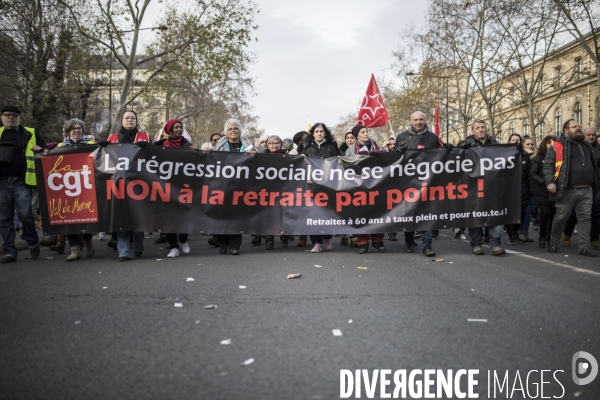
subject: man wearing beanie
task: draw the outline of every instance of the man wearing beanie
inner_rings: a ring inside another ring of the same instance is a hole
[[[40,135],[32,128],[20,125],[20,109],[15,106],[6,106],[1,109],[2,127],[0,127],[0,231],[4,240],[3,247],[5,254],[0,263],[4,264],[16,261],[18,253],[15,243],[14,214],[15,210],[22,224],[24,237],[27,242],[32,258],[38,258],[40,253],[39,240],[35,225],[31,202],[33,189],[37,186],[34,162],[34,153],[41,152],[46,145]]]
[[[429,130],[426,121],[426,116],[422,111],[417,111],[412,114],[410,119],[411,125],[409,129],[399,134],[396,138],[395,145],[395,149],[402,154],[408,150],[432,148],[440,148],[439,137]],[[432,249],[433,230],[422,231],[422,255],[433,258],[436,254]],[[415,244],[414,239],[415,232],[405,232],[405,252],[410,253],[414,251]]]

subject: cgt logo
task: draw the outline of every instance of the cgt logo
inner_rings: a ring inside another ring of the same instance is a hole
[[[572,377],[575,384],[580,385],[586,385],[592,382],[596,377],[598,373],[598,363],[596,359],[591,354],[584,351],[579,351],[574,354],[572,360]],[[585,375],[588,374],[587,377],[579,377]]]

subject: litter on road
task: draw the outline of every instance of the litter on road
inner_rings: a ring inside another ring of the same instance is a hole
[[[244,285],[240,285],[239,287],[240,289],[244,289],[247,287]]]
[[[479,322],[486,323],[489,321],[486,319],[468,319],[468,322]]]
[[[79,324],[82,322],[80,321],[75,321],[75,324]]]
[[[164,259],[157,259],[157,261],[162,261]]]
[[[176,298],[176,300],[174,304],[174,307],[182,307],[183,305],[182,301],[180,299]]]
[[[313,265],[318,268],[322,268],[322,266],[318,265]]]
[[[367,270],[369,268],[365,266],[358,266],[357,269],[363,270]]]
[[[107,287],[103,287],[103,289],[107,289]]]
[[[226,340],[222,340],[220,343],[220,344],[224,345],[228,345],[231,344],[231,339],[224,339]]]
[[[342,331],[339,329],[334,329],[332,330],[333,336],[342,336]]]
[[[251,364],[254,363],[255,360],[252,358],[251,358],[247,360],[242,363],[241,366],[246,366]]]
[[[298,273],[294,273],[296,274],[288,274],[286,279],[291,279],[300,278],[302,275]]]
[[[214,309],[218,308],[218,305],[207,305],[202,308],[206,309]]]
[[[349,324],[353,323],[353,320],[351,319],[349,320],[348,321]]]
[[[438,262],[442,262],[445,260],[443,259],[434,259],[431,261]]]
[[[194,282],[195,280],[194,278],[188,277],[190,278],[186,278],[185,282]]]

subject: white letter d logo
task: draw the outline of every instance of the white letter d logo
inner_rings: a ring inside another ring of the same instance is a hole
[[[574,383],[578,385],[586,385],[592,382],[596,377],[598,373],[598,365],[597,361],[591,354],[584,351],[580,351],[575,353],[572,359],[572,375]],[[590,371],[588,376],[585,378],[579,378],[578,375],[584,375],[588,370]],[[579,362],[577,361],[582,358],[588,362]]]

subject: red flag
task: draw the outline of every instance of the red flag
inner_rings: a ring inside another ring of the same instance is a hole
[[[436,103],[434,117],[434,133],[438,136],[440,145],[441,147],[443,144],[440,126],[439,109],[439,105],[440,104]]]
[[[372,74],[367,90],[358,113],[357,121],[357,125],[363,125],[369,128],[382,126],[386,125],[389,119],[384,103],[375,79],[374,75]]]

